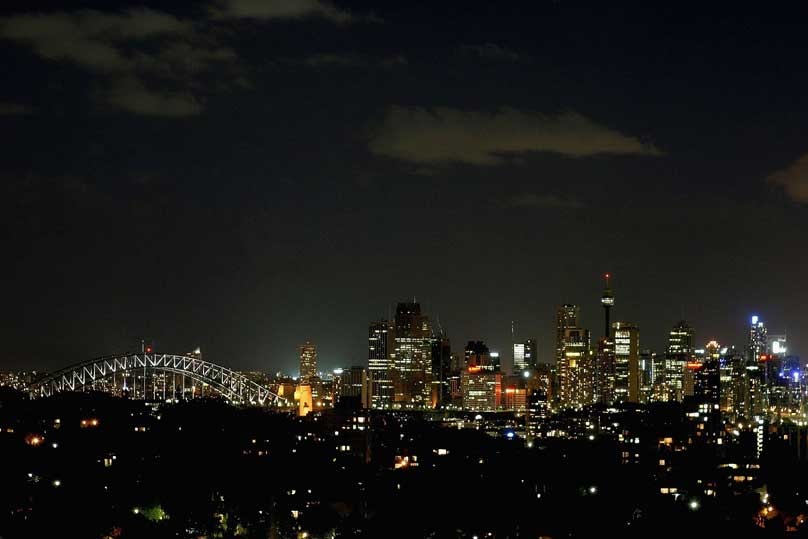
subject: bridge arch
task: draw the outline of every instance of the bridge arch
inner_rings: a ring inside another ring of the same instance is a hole
[[[236,403],[262,405],[275,405],[285,401],[270,389],[253,381],[233,370],[192,356],[154,353],[135,353],[129,354],[105,356],[72,365],[50,374],[30,385],[28,389],[31,397],[46,397],[62,391],[72,391],[115,374],[129,375],[135,372],[150,371],[164,372],[183,375],[200,382],[207,384],[224,397]]]

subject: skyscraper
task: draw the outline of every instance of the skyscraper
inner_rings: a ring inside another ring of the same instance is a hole
[[[537,360],[536,355],[536,339],[527,339],[526,341],[513,343],[513,372],[518,373],[535,368]]]
[[[614,345],[614,369],[615,373],[614,398],[615,402],[627,402],[638,403],[640,392],[639,356],[639,329],[636,325],[624,322],[613,322],[612,327],[612,334]]]
[[[748,350],[750,355],[750,359],[759,360],[761,356],[766,354],[768,343],[767,329],[764,323],[757,314],[751,317],[751,321],[748,345]]]
[[[392,331],[388,321],[383,319],[377,322],[372,322],[369,327],[368,338],[368,355],[371,401],[371,407],[381,409],[387,409],[391,407],[394,399],[394,390],[392,376],[391,349]]]
[[[513,371],[518,372],[526,370],[527,366],[525,359],[525,343],[513,343]]]
[[[695,331],[688,325],[686,321],[682,320],[675,325],[669,333],[668,346],[664,365],[665,375],[665,383],[668,395],[667,399],[681,401],[683,397],[684,370],[687,363],[692,359],[694,351],[693,340]]]
[[[592,368],[590,338],[589,331],[578,327],[565,328],[563,339],[563,357],[559,367],[560,401],[563,407],[579,407],[591,403],[593,399],[594,373]]]
[[[432,396],[432,403],[433,407],[441,407],[450,402],[451,398],[450,380],[451,378],[451,347],[449,339],[442,330],[432,336],[431,341],[431,358],[432,380],[433,389]]]
[[[316,345],[306,340],[306,343],[299,346],[300,370],[299,369],[300,384],[312,384],[317,376],[317,354]]]
[[[564,336],[566,328],[578,327],[579,310],[578,306],[571,304],[566,304],[559,307],[556,312],[556,364],[559,365],[563,359],[564,345]]]
[[[491,366],[490,351],[483,341],[468,341],[464,351],[465,357],[465,367],[487,366]]]
[[[369,404],[368,393],[368,379],[367,372],[362,366],[353,366],[346,369],[338,369],[334,371],[334,398],[336,406],[352,408],[367,408]]]
[[[431,331],[428,317],[421,313],[420,303],[414,302],[402,302],[397,305],[394,328],[394,346],[391,358],[393,369],[394,401],[397,406],[405,408],[424,408],[430,406],[432,369],[431,354]]]
[[[606,273],[604,276],[605,286],[601,299],[601,303],[604,308],[604,319],[605,321],[603,337],[609,336],[611,328],[610,323],[610,310],[614,303],[614,297],[610,285],[610,274]]]

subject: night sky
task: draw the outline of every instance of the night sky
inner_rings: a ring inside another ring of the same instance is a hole
[[[641,346],[663,351],[668,329],[683,316],[695,327],[697,340],[743,345],[750,314],[761,314],[774,334],[787,332],[791,351],[808,357],[808,35],[805,3],[696,3],[542,2],[378,2],[326,4],[315,0],[224,0],[181,6],[179,2],[145,4],[4,2],[0,19],[0,207],[3,223],[1,368],[56,368],[107,353],[136,349],[142,337],[162,351],[184,353],[200,345],[208,360],[239,368],[297,371],[296,345],[308,339],[318,343],[322,368],[366,363],[367,325],[412,296],[444,327],[458,351],[468,339],[483,339],[509,359],[511,319],[520,337],[538,337],[543,361],[552,359],[555,306],[566,301],[581,305],[584,325],[601,334],[601,273],[611,270],[616,301],[613,319],[639,323]]]

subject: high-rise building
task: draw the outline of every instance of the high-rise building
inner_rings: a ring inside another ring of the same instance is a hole
[[[463,409],[471,411],[495,411],[501,406],[502,396],[502,374],[490,366],[469,366],[461,373],[461,381],[463,396]]]
[[[442,407],[451,401],[451,387],[450,387],[452,375],[451,364],[452,361],[450,339],[441,331],[431,337],[431,358],[432,380],[433,389],[432,394],[432,407]]]
[[[383,319],[377,322],[372,322],[369,327],[368,338],[368,355],[371,407],[379,409],[391,409],[394,398],[394,390],[392,378],[391,344],[393,332],[388,321]]]
[[[536,351],[536,339],[527,339],[526,341],[513,343],[513,371],[519,373],[534,368],[536,365],[537,358]]]
[[[748,351],[751,359],[758,360],[767,353],[768,347],[768,342],[767,329],[763,321],[758,315],[751,316],[751,321],[748,345]]]
[[[317,354],[316,345],[306,340],[306,343],[299,346],[299,351],[300,367],[299,372],[300,384],[312,385],[317,377]]]
[[[488,366],[492,365],[489,349],[483,341],[468,341],[464,351],[465,353],[465,367]]]
[[[766,325],[758,315],[753,315],[751,319],[747,349],[747,386],[746,391],[748,398],[748,406],[746,412],[746,418],[763,415],[765,410],[768,406],[768,383],[769,373],[767,352],[768,348],[768,338]]]
[[[566,329],[576,327],[578,327],[579,311],[578,305],[566,304],[559,307],[556,312],[556,355],[555,359],[557,365],[561,363],[564,353],[564,337]]]
[[[610,287],[610,274],[606,273],[604,276],[605,286],[601,299],[601,303],[604,308],[604,321],[605,321],[603,337],[609,337],[611,328],[610,321],[610,311],[614,304],[614,296]]]
[[[595,353],[594,361],[595,377],[596,384],[595,393],[593,397],[594,402],[598,402],[604,404],[610,404],[614,402],[615,388],[615,349],[614,340],[609,337],[601,337],[598,341],[597,349]]]
[[[421,409],[430,407],[431,401],[432,358],[431,353],[431,330],[428,317],[421,313],[420,303],[414,302],[398,303],[395,317],[393,347],[391,358],[393,368],[394,402],[397,407]]]
[[[523,371],[527,369],[527,364],[525,360],[525,343],[513,343],[513,371],[518,372]]]
[[[665,372],[665,384],[668,395],[667,400],[674,400],[681,401],[683,398],[685,365],[692,359],[694,352],[694,330],[688,325],[686,321],[682,320],[675,325],[669,333],[668,344],[664,368]]]
[[[558,368],[559,380],[560,403],[562,407],[580,407],[593,402],[594,372],[592,367],[590,335],[588,330],[577,327],[565,328],[562,340],[563,346],[563,356]]]
[[[368,372],[362,366],[353,366],[346,369],[336,369],[334,372],[334,398],[336,406],[355,408],[366,408],[370,406],[370,400],[368,394]]]
[[[636,325],[624,322],[613,322],[612,327],[612,339],[614,343],[614,370],[615,374],[614,397],[615,402],[627,402],[636,403],[640,402],[639,348],[639,329]]]
[[[546,391],[539,389],[529,389],[526,400],[527,411],[526,416],[526,436],[528,443],[542,436],[542,430],[546,421],[549,416],[549,400]]]
[[[648,349],[640,351],[639,369],[640,375],[640,402],[647,403],[653,401],[653,392],[655,377],[658,373],[655,372],[660,366],[656,353]]]

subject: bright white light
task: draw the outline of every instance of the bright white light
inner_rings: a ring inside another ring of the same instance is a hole
[[[523,373],[524,378],[529,378],[530,376],[530,371],[526,370]]]
[[[700,506],[699,502],[696,500],[692,500],[689,502],[689,506],[691,510],[698,510]]]
[[[757,325],[758,323],[759,318],[758,315],[753,315],[751,319],[752,326],[753,325]]]
[[[597,488],[596,486],[593,486],[589,487],[589,493],[592,494],[596,494],[597,492]]]
[[[54,479],[52,483],[54,487],[59,487],[61,485],[61,481],[57,479]]]

